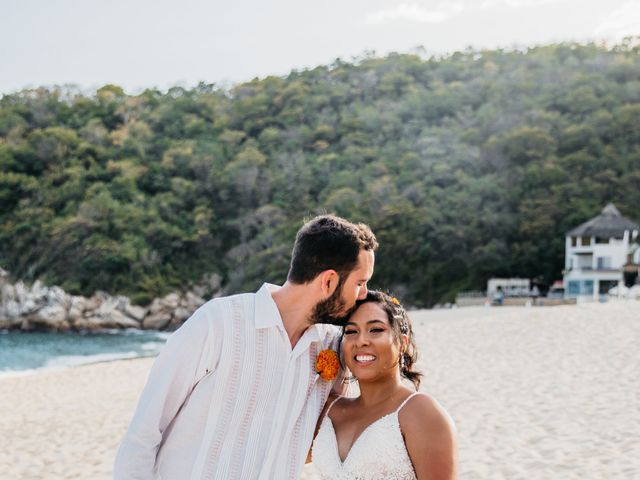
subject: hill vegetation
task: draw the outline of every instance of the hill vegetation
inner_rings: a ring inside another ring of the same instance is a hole
[[[381,244],[373,285],[391,289],[416,307],[451,300],[458,290],[483,288],[489,276],[531,277],[547,283],[562,276],[565,232],[594,215],[608,202],[614,202],[624,215],[640,221],[640,47],[629,40],[616,46],[561,44],[516,51],[465,51],[438,58],[393,54],[383,58],[365,57],[352,63],[337,60],[331,65],[247,82],[227,90],[211,85],[127,95],[118,86],[106,85],[89,96],[71,88],[34,89],[3,96],[0,102],[0,266],[25,281],[40,278],[74,293],[89,295],[96,289],[129,295],[138,304],[201,279],[205,274],[220,273],[227,293],[256,289],[263,281],[284,282],[294,235],[305,217],[326,211],[371,224]]]

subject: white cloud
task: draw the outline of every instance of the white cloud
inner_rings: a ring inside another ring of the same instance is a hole
[[[626,36],[640,35],[640,3],[633,1],[629,1],[607,16],[598,26],[595,31],[596,35],[611,37],[615,39],[620,39]]]
[[[480,3],[481,8],[492,8],[500,6],[505,6],[515,8],[530,7],[534,7],[565,2],[567,0],[485,0]],[[473,5],[475,3],[470,3],[469,6]]]
[[[462,11],[464,7],[459,3],[442,4],[434,8],[426,8],[417,4],[408,4],[404,3],[394,7],[380,10],[367,16],[364,23],[375,25],[388,23],[394,21],[409,21],[421,23],[442,23]]]
[[[395,21],[407,21],[421,23],[442,23],[461,13],[505,6],[515,8],[541,6],[554,3],[566,2],[567,0],[461,0],[454,2],[444,1],[438,2],[433,6],[428,7],[417,3],[403,3],[396,6],[379,10],[366,16],[365,23],[372,25],[386,24]]]

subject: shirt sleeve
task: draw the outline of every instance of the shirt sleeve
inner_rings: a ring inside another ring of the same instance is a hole
[[[116,456],[114,467],[114,480],[146,480],[155,478],[154,467],[157,453],[165,430],[172,421],[191,392],[197,381],[205,375],[213,363],[214,343],[211,336],[205,307],[201,307],[171,336],[153,364],[133,417]]]

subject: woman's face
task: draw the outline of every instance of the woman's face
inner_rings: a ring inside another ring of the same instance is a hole
[[[346,324],[342,344],[342,350],[344,361],[351,372],[358,378],[359,382],[376,380],[387,375],[397,375],[400,351],[400,344],[388,320],[386,312],[376,302],[367,302],[358,307]]]

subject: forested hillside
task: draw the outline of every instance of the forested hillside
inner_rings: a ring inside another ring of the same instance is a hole
[[[36,89],[3,96],[0,102],[0,267],[27,281],[39,278],[75,293],[90,294],[97,289],[130,295],[138,303],[201,279],[205,273],[220,273],[227,293],[256,289],[263,281],[283,282],[295,233],[306,216],[326,211],[371,224],[381,244],[372,285],[391,289],[416,307],[452,299],[457,290],[483,288],[489,276],[537,277],[547,282],[560,278],[564,252],[564,232],[598,213],[607,202],[614,202],[624,216],[640,221],[640,47],[629,41],[614,47],[562,44],[517,51],[469,51],[431,59],[399,54],[329,65],[241,84],[227,90],[203,84],[193,89],[148,90],[138,95],[126,95],[120,87],[109,85],[88,96],[69,88]]]

